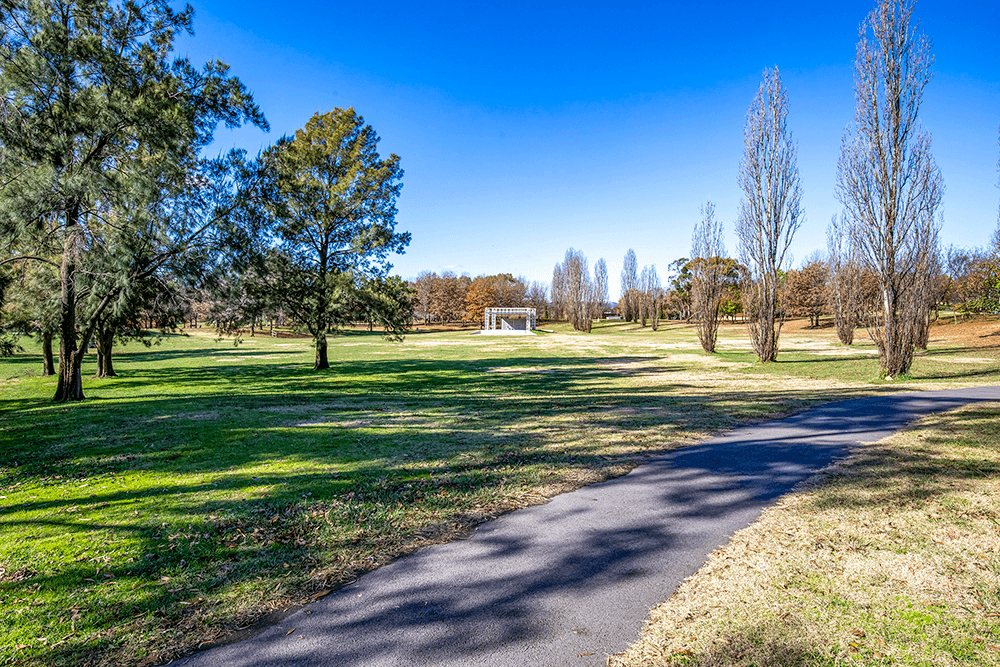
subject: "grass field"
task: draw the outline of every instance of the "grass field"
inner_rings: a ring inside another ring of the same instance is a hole
[[[421,332],[397,344],[358,331],[331,340],[329,371],[314,373],[309,339],[252,337],[237,347],[202,330],[168,337],[152,349],[133,344],[116,355],[117,379],[85,381],[86,403],[53,405],[54,379],[37,377],[41,356],[28,340],[25,352],[0,364],[0,665],[158,664],[225,637],[266,615],[315,598],[406,552],[456,536],[500,512],[542,501],[559,492],[624,473],[651,455],[751,420],[789,413],[815,403],[880,392],[995,383],[1000,379],[999,324],[940,326],[932,334],[932,350],[918,358],[907,381],[881,383],[871,345],[839,346],[831,329],[785,331],[778,363],[756,364],[742,327],[723,327],[718,355],[703,355],[691,328],[672,323],[655,332],[620,323],[603,323],[587,336],[555,324],[553,333],[527,337],[474,337],[465,332]]]

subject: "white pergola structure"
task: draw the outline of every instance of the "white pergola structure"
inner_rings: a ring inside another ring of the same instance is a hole
[[[486,331],[504,330],[509,331],[533,331],[536,327],[536,308],[510,308],[485,308],[484,327]]]

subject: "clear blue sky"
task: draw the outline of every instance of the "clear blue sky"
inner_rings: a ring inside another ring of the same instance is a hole
[[[740,194],[737,182],[744,116],[766,66],[779,66],[790,100],[789,124],[798,142],[806,220],[793,245],[796,263],[825,245],[825,228],[838,207],[833,193],[842,132],[853,118],[853,63],[859,24],[875,3],[853,0],[826,3],[774,2],[545,3],[539,2],[283,2],[195,0],[195,36],[180,39],[177,50],[197,63],[220,57],[248,86],[273,127],[268,135],[254,128],[218,133],[217,147],[240,146],[254,152],[302,126],[314,112],[352,105],[379,134],[381,154],[398,153],[405,171],[396,228],[413,233],[407,253],[394,258],[394,272],[410,279],[422,270],[480,273],[510,272],[546,282],[568,247],[580,248],[592,263],[605,257],[614,299],[624,253],[634,247],[641,265],[655,263],[663,278],[670,261],[689,254],[691,233],[701,204],[711,198],[726,226],[729,251],[735,253],[734,223]],[[934,137],[933,151],[945,179],[943,242],[962,246],[985,245],[997,223],[1000,104],[1000,1],[920,0],[915,13],[934,44],[935,76],[925,93],[921,120]]]

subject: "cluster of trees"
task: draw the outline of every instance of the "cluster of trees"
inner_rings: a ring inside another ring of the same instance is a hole
[[[511,274],[482,275],[475,278],[465,275],[458,276],[448,271],[439,274],[423,270],[409,285],[413,297],[414,317],[424,323],[468,321],[482,323],[486,307],[534,307],[541,317],[548,317],[547,284],[537,281],[528,281],[522,276],[515,277]]]
[[[395,232],[395,203],[402,177],[398,156],[379,157],[375,132],[350,108],[317,115],[293,137],[285,137],[253,160],[238,150],[214,157],[207,154],[216,126],[251,124],[267,130],[267,121],[244,85],[218,60],[199,68],[172,53],[175,36],[192,30],[192,9],[175,12],[165,0],[130,3],[64,0],[13,0],[3,3],[0,39],[0,289],[5,305],[0,326],[16,334],[29,330],[42,337],[47,371],[59,374],[55,400],[83,400],[81,363],[91,341],[97,344],[100,372],[110,376],[112,343],[142,334],[143,323],[169,327],[208,313],[198,311],[207,303],[218,306],[212,316],[227,329],[278,311],[314,335],[317,368],[327,367],[325,334],[343,322],[358,318],[381,323],[393,334],[401,333],[410,319],[410,292],[402,280],[388,277],[388,255],[407,246],[409,234]],[[9,335],[0,351],[11,352],[17,345]],[[58,341],[58,368],[51,356]]]
[[[553,270],[552,292],[552,308],[553,316],[559,319],[567,319],[577,331],[591,332],[593,320],[600,318],[607,306],[608,296],[608,280],[606,263],[602,257],[595,263],[594,276],[591,276],[588,261],[584,254],[580,251],[570,248],[566,252],[563,262],[556,264]]]
[[[930,313],[940,301],[943,270],[937,214],[943,192],[943,180],[930,152],[931,136],[919,124],[919,109],[933,59],[929,42],[912,21],[913,6],[911,0],[881,0],[862,25],[855,64],[855,118],[842,143],[836,193],[844,213],[828,227],[828,268],[815,260],[796,272],[787,272],[788,248],[804,217],[795,144],[787,127],[788,102],[777,68],[767,71],[746,117],[744,150],[740,168],[741,203],[736,224],[743,312],[755,352],[762,362],[776,359],[782,319],[782,295],[786,310],[807,315],[817,322],[825,299],[831,308],[841,340],[850,344],[856,324],[863,324],[879,349],[881,369],[887,378],[907,373],[916,348],[926,347]],[[706,350],[713,350],[715,325],[721,309],[720,237],[707,208],[693,238],[692,303],[699,319],[699,335]],[[973,282],[988,286],[992,269],[989,256],[969,261],[979,272]],[[953,274],[973,274],[961,264],[968,253],[956,252]],[[988,296],[979,307],[990,305]]]
[[[660,318],[665,314],[665,295],[655,264],[638,269],[638,262],[634,250],[629,249],[624,257],[621,278],[621,296],[618,306],[619,315],[626,321],[641,323],[644,328],[649,323],[653,330],[657,330]]]

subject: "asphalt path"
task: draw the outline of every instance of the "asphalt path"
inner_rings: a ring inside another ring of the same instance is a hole
[[[980,400],[1000,400],[1000,386],[869,397],[824,405],[781,420],[748,427],[660,456],[621,477],[553,498],[549,503],[513,512],[478,528],[469,539],[429,547],[362,577],[358,581],[289,616],[250,639],[205,651],[175,663],[187,667],[336,666],[355,667],[424,666],[604,666],[608,655],[622,651],[635,641],[651,608],[669,598],[681,582],[699,569],[707,556],[789,490],[862,442],[881,440],[917,418]]]

